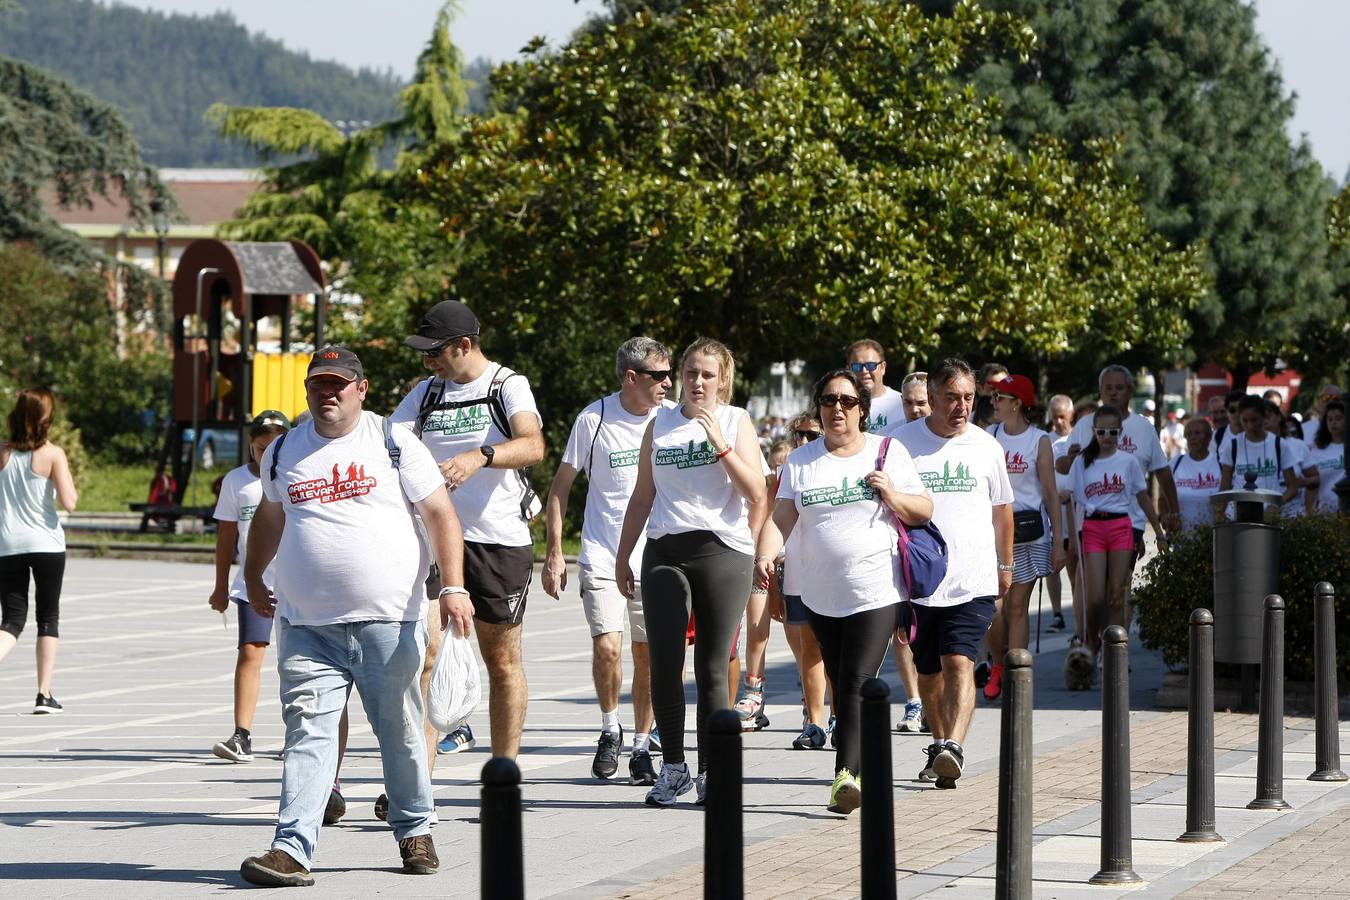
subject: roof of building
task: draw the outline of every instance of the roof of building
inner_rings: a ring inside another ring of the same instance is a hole
[[[214,234],[217,225],[232,218],[248,198],[262,186],[262,177],[257,171],[238,169],[162,169],[159,174],[177,201],[181,213],[170,223],[168,237],[200,237]],[[132,237],[154,237],[150,223],[139,226],[129,221],[128,205],[120,198],[95,197],[92,207],[77,206],[62,209],[49,198],[46,209],[56,222],[86,237],[115,237],[120,233]]]

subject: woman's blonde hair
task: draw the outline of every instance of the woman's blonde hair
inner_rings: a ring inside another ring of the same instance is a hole
[[[682,352],[680,363],[680,372],[682,373],[686,363],[693,354],[700,354],[710,356],[718,360],[720,368],[720,381],[717,394],[719,403],[730,405],[735,373],[735,361],[729,349],[722,343],[712,338],[703,337],[697,339]]]
[[[14,408],[8,418],[10,437],[9,442],[11,449],[18,451],[33,451],[46,443],[54,412],[54,398],[51,391],[41,386],[19,391]]]

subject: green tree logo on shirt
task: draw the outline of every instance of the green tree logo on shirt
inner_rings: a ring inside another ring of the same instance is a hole
[[[969,467],[959,461],[953,474],[950,461],[945,461],[941,473],[933,471],[920,471],[921,478],[929,491],[935,493],[945,493],[952,492],[969,493],[974,491],[978,484],[978,480],[971,476]]]
[[[672,447],[658,449],[655,455],[655,466],[674,466],[678,469],[686,469],[715,464],[718,460],[707,439],[699,443],[691,439],[686,447]]]
[[[458,409],[437,410],[428,415],[423,429],[424,433],[437,433],[448,436],[485,432],[491,423],[491,418],[484,404],[476,404]]]
[[[1258,478],[1264,478],[1273,476],[1277,474],[1277,468],[1276,463],[1273,459],[1267,458],[1263,458],[1255,463],[1240,463],[1234,468],[1237,474],[1245,477],[1248,472],[1254,472]]]
[[[833,486],[811,489],[801,492],[801,504],[803,508],[819,504],[826,503],[836,507],[856,502],[874,500],[876,495],[872,488],[866,485],[862,477],[852,481],[845,476],[838,487]]]

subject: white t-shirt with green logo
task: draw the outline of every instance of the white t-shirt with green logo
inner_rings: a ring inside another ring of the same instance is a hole
[[[527,522],[521,515],[522,486],[516,470],[484,467],[450,493],[467,541],[515,547],[532,545],[532,540]],[[429,412],[420,437],[439,464],[460,453],[505,442],[507,438],[491,420],[487,403]],[[522,412],[533,414],[542,423],[528,380],[523,375],[512,374],[502,383],[500,397],[508,420]],[[466,384],[446,383],[441,401],[447,403],[486,398],[493,379],[500,368],[505,375],[513,370],[491,363],[479,378]],[[437,378],[428,378],[419,384],[406,396],[392,415],[393,423],[414,430],[419,410],[429,388],[441,389],[442,381]]]
[[[1256,475],[1255,489],[1283,492],[1283,481],[1281,468],[1289,468],[1292,464],[1283,441],[1277,453],[1276,445],[1278,438],[1273,434],[1266,433],[1261,442],[1251,442],[1244,433],[1239,433],[1226,440],[1218,455],[1220,465],[1234,468],[1232,487],[1239,490],[1245,487],[1246,474],[1253,471]]]
[[[748,519],[748,504],[734,488],[703,427],[695,420],[685,417],[678,405],[658,412],[653,425],[652,460],[656,492],[646,530],[648,538],[698,531],[710,531],[732,550],[753,555],[754,547]],[[728,446],[735,451],[741,419],[749,416],[743,408],[720,404],[714,414]]]
[[[1345,475],[1345,443],[1330,443],[1324,448],[1318,448],[1314,443],[1311,447],[1305,468],[1317,468],[1319,475],[1317,509],[1323,512],[1333,512],[1339,509],[1339,500],[1334,488]]]
[[[248,535],[255,512],[261,501],[263,492],[259,476],[252,473],[245,464],[232,470],[223,479],[219,496],[213,515],[216,520],[236,522],[238,531],[237,544],[237,571],[231,584],[229,596],[247,603],[247,593],[244,581],[244,571]],[[270,590],[274,584],[276,559],[264,570],[263,581]]]
[[[945,578],[931,598],[912,598],[916,604],[939,607],[954,606],[979,597],[993,597],[998,594],[998,559],[992,517],[993,506],[1012,504],[1014,494],[1008,478],[1003,450],[998,441],[982,429],[968,425],[962,434],[944,439],[930,431],[925,417],[893,430],[894,437],[908,450],[923,483],[934,498],[934,521],[948,544],[948,570]]]
[[[869,421],[869,433],[880,434],[885,434],[906,421],[904,411],[903,396],[900,391],[888,388],[884,394],[872,396],[870,404]]]
[[[581,539],[580,565],[592,567],[600,578],[613,579],[618,543],[628,502],[636,483],[641,444],[647,425],[657,414],[659,406],[639,417],[624,410],[617,392],[589,404],[579,413],[572,428],[561,462],[587,473],[588,484]],[[642,534],[630,559],[630,567],[635,576],[639,577],[645,538]],[[674,405],[666,400],[666,408]]]
[[[796,573],[796,586],[805,605],[822,616],[841,617],[898,603],[904,598],[898,575],[897,536],[893,518],[874,491],[863,480],[875,469],[883,437],[868,433],[862,451],[846,458],[829,453],[822,438],[793,450],[784,467],[776,497],[792,500],[800,516],[792,534],[796,539],[790,561]],[[907,450],[897,441],[890,442],[884,470],[897,490],[916,495],[925,490]]]

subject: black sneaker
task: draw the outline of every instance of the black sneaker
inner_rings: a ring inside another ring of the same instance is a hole
[[[992,672],[992,664],[987,660],[981,660],[974,668],[974,683],[977,688],[983,688],[988,681]]]
[[[952,778],[948,778],[939,776],[934,783],[935,788],[946,790],[954,790],[956,787],[956,780]]]
[[[655,784],[656,774],[652,761],[651,755],[649,751],[634,750],[630,758],[630,785],[650,786]]]
[[[329,798],[326,805],[322,821],[324,825],[334,825],[345,815],[347,807],[345,800],[336,784],[331,788]]]
[[[374,814],[377,819],[381,821],[386,821],[388,817],[389,805],[390,805],[388,797],[386,793],[382,793],[377,798],[374,805]]]
[[[1055,614],[1053,619],[1050,625],[1048,625],[1046,630],[1049,632],[1062,632],[1066,630],[1066,623],[1062,615],[1063,614]]]
[[[251,747],[251,739],[249,735],[237,729],[227,740],[215,744],[212,751],[215,756],[237,763],[245,763],[253,761],[254,757]]]
[[[954,783],[961,775],[963,767],[963,750],[957,742],[948,740],[933,758],[932,763],[932,769],[939,779],[950,779]]]
[[[932,782],[936,780],[937,776],[933,768],[933,761],[940,752],[942,748],[935,744],[930,743],[923,749],[926,759],[925,765],[917,775],[916,780],[920,782]]]
[[[63,707],[50,695],[44,695],[39,692],[36,696],[33,713],[36,714],[57,714],[63,712]]]
[[[592,775],[597,778],[609,779],[618,771],[618,758],[621,750],[623,738],[622,727],[618,732],[602,731],[598,741],[598,746],[593,760]]]

